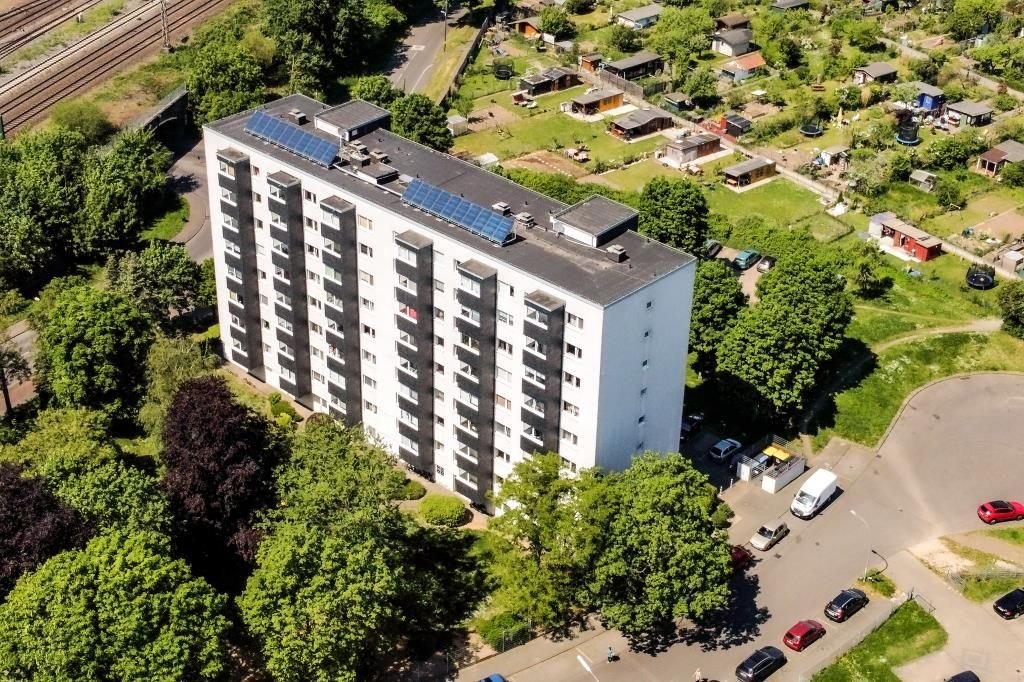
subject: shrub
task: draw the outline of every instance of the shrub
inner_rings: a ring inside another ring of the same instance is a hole
[[[734,513],[730,506],[724,502],[720,502],[711,515],[711,521],[715,528],[724,529],[729,527]]]
[[[463,525],[467,519],[467,511],[462,502],[453,497],[436,494],[427,494],[420,503],[420,513],[424,521],[432,525],[453,528]]]
[[[528,621],[522,620],[510,612],[502,612],[492,617],[478,620],[476,624],[476,629],[481,638],[490,646],[500,652],[528,640],[530,635]]]
[[[423,497],[426,493],[425,487],[417,481],[410,479],[406,479],[400,491],[400,499],[405,500],[417,500]]]
[[[268,398],[272,415],[276,418],[286,414],[290,419],[291,423],[296,423],[301,421],[301,417],[292,405],[287,401],[283,399],[281,393],[273,392]]]

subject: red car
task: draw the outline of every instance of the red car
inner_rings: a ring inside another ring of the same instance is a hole
[[[749,550],[742,546],[738,545],[734,545],[731,549],[731,560],[733,569],[736,573],[744,570],[753,562],[753,555]]]
[[[1007,521],[1020,520],[1024,520],[1024,504],[1017,501],[1006,501],[998,500],[982,504],[977,510],[978,517],[984,522],[988,524]]]
[[[782,642],[789,648],[798,652],[803,650],[826,634],[826,630],[822,624],[814,620],[802,620],[795,624],[785,635]]]

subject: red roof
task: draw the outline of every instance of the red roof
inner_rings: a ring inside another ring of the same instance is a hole
[[[736,59],[731,62],[731,64],[734,68],[749,71],[766,66],[765,60],[760,52],[755,52]]]

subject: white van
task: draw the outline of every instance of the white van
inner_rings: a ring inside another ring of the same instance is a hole
[[[793,515],[803,519],[810,519],[826,504],[830,501],[836,492],[838,478],[833,472],[823,469],[818,469],[806,480],[792,502],[790,510]]]

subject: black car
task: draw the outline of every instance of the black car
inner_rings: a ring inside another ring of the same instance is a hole
[[[700,430],[705,420],[705,415],[699,412],[695,412],[684,416],[681,425],[680,440],[687,440],[697,434]]]
[[[757,650],[743,661],[736,669],[735,673],[738,679],[744,682],[759,682],[766,679],[788,661],[781,649],[771,646],[767,646]]]
[[[1006,620],[1011,620],[1024,615],[1024,588],[1017,588],[995,601],[993,607],[996,613]]]
[[[971,671],[965,671],[945,679],[944,682],[981,682],[979,677]]]
[[[835,622],[843,622],[849,618],[858,611],[865,607],[869,601],[867,595],[861,590],[855,588],[851,588],[842,591],[827,605],[824,611],[825,615],[831,620]]]

